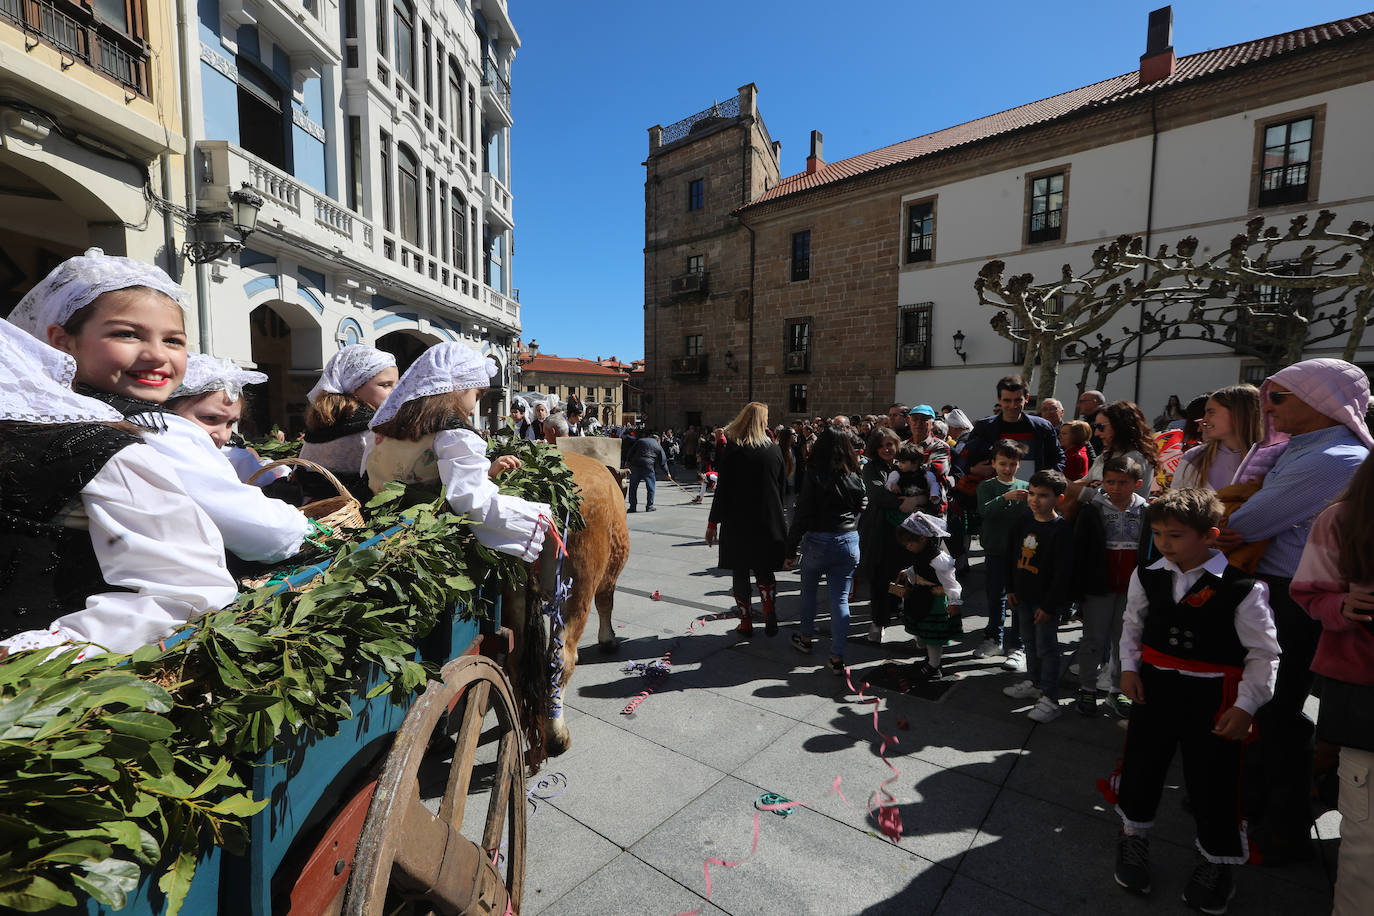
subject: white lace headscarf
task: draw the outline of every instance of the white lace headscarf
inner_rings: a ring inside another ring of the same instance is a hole
[[[84,255],[71,258],[59,265],[22,298],[9,317],[10,322],[41,341],[47,342],[47,328],[53,325],[65,325],[76,312],[105,293],[133,287],[146,287],[166,295],[185,311],[188,299],[187,293],[159,267],[124,257],[105,255],[100,248],[90,248]]]
[[[48,424],[86,422],[114,422],[123,419],[118,411],[100,401],[77,394],[71,388],[77,365],[72,357],[28,335],[9,322],[0,321],[0,420]]]
[[[241,368],[231,361],[203,354],[188,354],[186,374],[181,384],[170,397],[175,398],[199,395],[221,390],[225,392],[231,403],[238,401],[247,385],[254,385],[266,382],[269,378],[265,373]]]
[[[913,534],[930,538],[944,538],[949,537],[949,532],[943,520],[936,516],[929,515],[918,511],[910,515],[902,522],[901,527]]]
[[[397,365],[394,355],[364,344],[354,344],[342,348],[330,358],[319,381],[308,394],[308,401],[313,402],[322,393],[351,394],[383,370]]]
[[[421,354],[410,368],[402,375],[390,396],[369,424],[373,429],[393,418],[402,405],[416,398],[474,388],[485,388],[498,370],[494,361],[462,343],[448,342],[432,346]]]

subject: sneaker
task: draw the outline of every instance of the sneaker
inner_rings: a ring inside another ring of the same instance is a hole
[[[1015,649],[1008,653],[1006,659],[1002,664],[1002,668],[1009,671],[1024,673],[1026,670],[1026,659],[1024,649]]]
[[[1149,870],[1149,842],[1146,837],[1122,835],[1119,840],[1114,876],[1117,883],[1123,888],[1137,894],[1148,894],[1151,888]]]
[[[1041,696],[1041,691],[1032,681],[1027,679],[1003,688],[1004,695],[1016,699],[1039,699]]]
[[[800,633],[793,633],[791,637],[791,644],[797,651],[803,654],[811,654],[812,650],[812,639],[804,636]]]
[[[1097,710],[1097,705],[1095,692],[1081,689],[1076,693],[1075,706],[1076,710],[1082,715],[1086,717],[1096,716]]]
[[[645,510],[647,512],[652,512],[657,511],[656,507],[652,506],[647,506]]]
[[[1047,723],[1058,718],[1062,713],[1057,701],[1042,695],[1037,701],[1034,707],[1029,711],[1028,716],[1031,720],[1040,723]]]
[[[1120,693],[1111,693],[1104,704],[1111,713],[1119,718],[1124,720],[1129,718],[1131,706],[1131,700]]]
[[[1213,862],[1203,859],[1196,867],[1182,895],[1183,902],[1205,914],[1224,914],[1235,891],[1232,875],[1231,866]]]
[[[999,655],[1001,647],[999,641],[989,638],[983,640],[973,652],[973,657],[978,659]]]

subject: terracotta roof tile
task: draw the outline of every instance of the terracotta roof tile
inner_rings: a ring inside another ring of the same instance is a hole
[[[823,166],[812,174],[802,173],[790,176],[746,205],[741,210],[797,193],[1027,127],[1051,121],[1088,108],[1112,103],[1160,89],[1180,85],[1197,79],[1361,33],[1374,32],[1374,11],[1257,40],[1180,57],[1171,76],[1141,86],[1137,70],[1129,73]]]
[[[520,359],[520,368],[524,371],[588,375],[623,378],[623,372],[600,365],[596,361],[580,358],[563,357],[547,354],[541,354]]]

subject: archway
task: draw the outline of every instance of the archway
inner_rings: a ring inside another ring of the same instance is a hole
[[[405,372],[420,354],[433,345],[442,341],[438,336],[424,334],[417,330],[406,329],[390,332],[379,337],[376,342],[376,347],[395,356],[398,369],[401,373]]]
[[[307,394],[318,380],[323,364],[322,333],[312,314],[299,305],[278,298],[253,308],[249,316],[252,359],[259,369],[268,375],[268,382],[256,389],[245,407],[245,419],[241,425],[246,436],[264,435],[276,424],[292,439],[304,432],[304,417],[308,404]]]

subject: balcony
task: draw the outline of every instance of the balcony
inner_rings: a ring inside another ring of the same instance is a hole
[[[670,374],[672,378],[682,381],[700,379],[706,377],[708,364],[707,355],[696,355],[676,357],[671,359],[670,368]]]
[[[520,328],[518,303],[436,258],[373,225],[371,221],[226,140],[197,142],[198,198],[202,212],[230,212],[228,193],[245,183],[266,199],[257,224],[264,248],[271,251],[274,242],[299,249],[303,262],[332,260],[335,272],[385,278],[392,298],[420,301],[441,317],[494,326],[509,332]]]
[[[511,87],[508,79],[501,71],[496,61],[490,57],[482,57],[482,94],[484,111],[500,124],[507,127],[511,126],[513,122],[511,115]]]
[[[806,373],[810,371],[810,350],[787,351],[784,355],[784,372],[789,374],[798,373]]]
[[[487,221],[496,225],[503,230],[514,230],[512,195],[509,190],[493,173],[483,172],[483,185],[484,209]]]
[[[691,296],[707,296],[709,275],[706,270],[696,270],[671,278],[671,295],[675,298],[679,298]]]
[[[141,96],[149,96],[148,73],[148,50],[144,42],[100,22],[87,6],[59,0],[0,0],[0,19],[11,23],[70,57],[107,76]],[[63,70],[68,65],[64,59]]]

